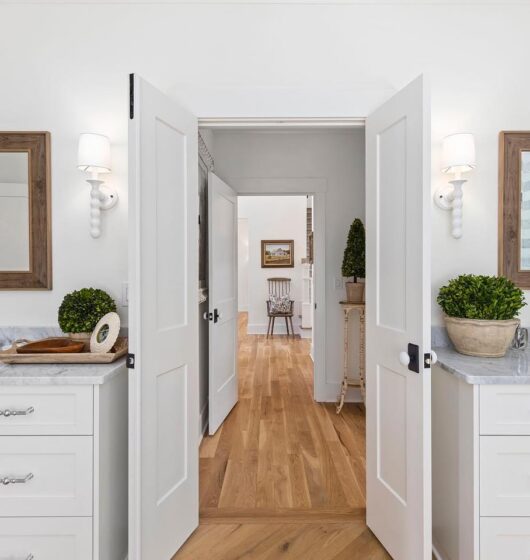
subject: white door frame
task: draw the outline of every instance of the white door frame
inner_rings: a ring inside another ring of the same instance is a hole
[[[323,178],[227,178],[227,182],[236,191],[238,196],[313,196],[314,200],[313,209],[314,253],[317,263],[314,269],[314,300],[316,304],[313,320],[313,350],[314,372],[314,400],[319,401],[325,401],[328,393],[326,389],[326,295],[325,246],[325,204],[327,185],[327,180]]]

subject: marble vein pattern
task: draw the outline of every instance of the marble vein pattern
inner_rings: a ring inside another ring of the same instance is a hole
[[[125,357],[109,364],[5,364],[0,362],[0,385],[15,385],[19,386],[30,385],[97,385],[105,383],[120,373],[125,367]]]
[[[437,352],[439,366],[469,384],[530,384],[530,349],[520,350],[510,349],[504,357],[498,358],[484,358],[468,356],[459,353],[451,347],[438,347],[433,349]],[[436,374],[435,368],[432,375]]]

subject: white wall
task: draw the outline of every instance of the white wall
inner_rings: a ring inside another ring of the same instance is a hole
[[[239,217],[238,220],[238,312],[247,312],[249,304],[249,250],[249,227],[248,218],[244,217]],[[238,211],[240,211],[241,207],[239,204]]]
[[[296,334],[299,329],[302,295],[302,281],[303,268],[300,260],[306,256],[306,210],[307,204],[305,196],[246,196],[238,198],[238,219],[246,219],[248,226],[248,263],[247,267],[248,313],[248,334],[266,334],[268,321],[265,302],[268,298],[268,289],[267,278],[278,276],[291,278],[291,297],[295,301],[293,323]],[[261,268],[261,240],[275,240],[273,239],[294,240],[295,267],[291,268],[272,269],[268,268]],[[217,159],[219,168],[224,169],[233,162],[224,161],[226,154],[221,144],[218,148]],[[286,333],[284,321],[276,319],[274,332],[278,334]]]
[[[214,131],[216,173],[225,181],[242,189],[255,178],[316,178],[323,179],[326,185],[325,202],[326,225],[325,238],[326,304],[326,385],[323,400],[336,400],[342,369],[342,316],[338,302],[345,297],[344,289],[335,289],[335,278],[341,278],[341,264],[349,227],[355,216],[364,219],[364,129],[345,131],[292,131],[288,132],[258,131],[253,132],[237,131]],[[306,212],[306,202],[303,198],[300,202],[300,233],[305,247]],[[274,219],[274,214],[268,215],[265,206],[261,205],[263,224]],[[301,301],[301,274],[300,270],[299,295],[296,300]],[[251,236],[251,245],[260,242]],[[297,260],[301,254],[297,251]],[[317,259],[315,267],[320,265]]]
[[[107,288],[116,296],[126,275],[126,152],[128,71],[138,72],[201,116],[365,115],[381,101],[423,71],[430,74],[432,86],[433,136],[433,190],[445,179],[439,171],[439,142],[445,134],[465,129],[476,134],[478,167],[464,191],[464,236],[460,241],[450,238],[449,214],[433,209],[433,287],[435,291],[449,277],[462,272],[495,274],[497,267],[497,171],[499,130],[530,130],[528,43],[529,2],[408,2],[375,0],[348,4],[198,4],[57,4],[27,5],[22,1],[0,6],[0,108],[0,130],[50,130],[52,134],[53,244],[54,292],[5,292],[0,294],[0,324],[55,324],[57,307],[64,292],[87,284]],[[120,192],[120,204],[104,217],[104,236],[95,242],[88,235],[88,188],[75,167],[77,135],[86,130],[107,133],[113,141],[113,172],[109,179]],[[523,322],[530,323],[530,309],[526,311]],[[435,305],[434,322],[441,322]]]

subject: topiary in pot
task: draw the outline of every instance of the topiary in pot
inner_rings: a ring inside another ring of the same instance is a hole
[[[520,310],[526,305],[523,291],[505,277],[474,275],[462,275],[454,279],[440,289],[437,301],[444,313],[447,332],[457,351],[463,354],[484,357],[499,357],[504,356],[513,339],[514,333],[520,321],[516,318]]]
[[[358,283],[358,278],[365,278],[365,229],[362,221],[358,218],[353,221],[350,227],[342,265],[342,276],[348,278],[353,278],[353,282],[346,282],[347,298],[348,302],[357,303],[361,303],[364,299],[364,283]]]
[[[102,290],[91,288],[83,288],[83,289],[71,292],[65,296],[58,312],[58,320],[60,328],[72,338],[87,341],[99,320],[107,313],[116,311],[116,304],[109,294]]]

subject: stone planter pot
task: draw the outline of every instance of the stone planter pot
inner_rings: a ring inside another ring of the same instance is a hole
[[[64,333],[72,340],[73,340],[81,342],[81,341],[85,343],[85,350],[89,349],[90,344],[90,340],[92,333],[88,332],[89,333]]]
[[[448,335],[456,349],[459,353],[472,356],[485,357],[503,357],[511,344],[517,327],[519,324],[519,319],[503,320],[484,320],[466,319],[445,316],[445,322]]]
[[[350,303],[363,303],[364,299],[364,290],[365,286],[364,283],[356,282],[358,283],[352,282],[346,282],[346,287],[347,301]]]

